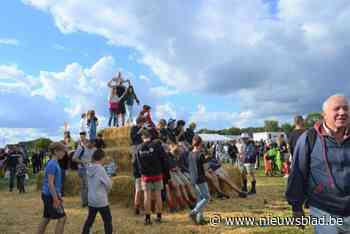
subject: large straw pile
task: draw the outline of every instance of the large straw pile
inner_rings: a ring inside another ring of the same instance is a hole
[[[134,182],[131,176],[117,176],[112,178],[113,182],[112,190],[110,191],[109,196],[109,200],[111,204],[116,204],[121,205],[125,207],[130,207],[133,205],[134,191]]]
[[[108,158],[114,159],[117,165],[119,174],[121,172],[131,174],[132,170],[132,159],[131,150],[130,127],[122,127],[120,128],[111,128],[105,129],[101,131],[105,142],[106,143],[106,147],[105,151]]]
[[[64,195],[67,196],[75,196],[80,194],[80,179],[76,171],[70,171],[66,173],[66,174],[64,186]],[[43,181],[44,177],[44,172],[42,171],[37,175],[36,186],[36,187],[39,192],[42,188]]]

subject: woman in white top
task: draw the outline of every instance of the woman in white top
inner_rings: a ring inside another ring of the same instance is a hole
[[[87,131],[87,122],[86,113],[83,113],[81,117],[80,124],[80,133],[84,133],[82,132],[86,133]]]

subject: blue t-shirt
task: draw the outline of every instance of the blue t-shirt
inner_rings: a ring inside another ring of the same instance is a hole
[[[49,188],[49,184],[48,177],[49,175],[53,175],[54,177],[54,183],[56,191],[57,194],[61,194],[61,179],[62,181],[61,174],[61,170],[59,164],[57,160],[50,160],[46,166],[45,168],[43,184],[42,189],[42,193],[46,195],[51,195]]]

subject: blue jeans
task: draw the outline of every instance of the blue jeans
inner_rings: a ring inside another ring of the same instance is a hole
[[[14,185],[16,178],[16,168],[14,167],[10,167],[9,169],[10,173],[9,182],[9,190],[12,191],[14,187]],[[18,183],[17,186],[18,188]]]
[[[205,182],[200,184],[195,184],[194,186],[195,194],[196,192],[197,202],[195,208],[193,209],[191,213],[197,214],[197,222],[199,222],[202,218],[203,220],[203,210],[204,208],[208,203],[210,199],[210,195],[208,187],[208,184]]]
[[[132,123],[133,121],[133,106],[131,105],[126,105],[127,113],[127,118],[126,118],[128,123]]]
[[[114,126],[116,126],[117,122],[117,120],[116,113],[114,111],[110,110],[109,109],[110,113],[110,116],[108,124],[109,127]],[[112,122],[113,120],[113,124],[112,126]]]
[[[350,217],[342,217],[330,214],[325,211],[319,209],[314,207],[310,207],[310,215],[313,217],[319,217],[317,218],[325,217],[327,223],[328,221],[329,223],[331,216],[332,218],[333,219],[338,218],[342,218],[343,220],[343,225],[318,225],[314,226],[315,232],[315,234],[343,234],[350,233]]]

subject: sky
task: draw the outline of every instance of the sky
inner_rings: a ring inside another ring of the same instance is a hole
[[[282,123],[291,121],[294,115],[320,111],[323,102],[328,96],[340,93],[348,96],[350,92],[348,70],[350,59],[350,5],[347,0],[324,1],[321,5],[318,0],[253,0],[241,1],[237,0],[223,1],[209,0],[187,1],[144,1],[130,0],[124,1],[102,0],[3,0],[0,14],[0,147],[4,144],[41,137],[62,138],[64,122],[68,123],[70,132],[76,135],[81,113],[91,109],[96,110],[102,128],[107,126],[108,112],[107,98],[109,93],[106,83],[119,71],[132,82],[142,104],[151,104],[153,119],[173,118],[196,122],[199,128],[221,129],[231,127],[262,126],[265,119],[274,119]]]

